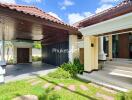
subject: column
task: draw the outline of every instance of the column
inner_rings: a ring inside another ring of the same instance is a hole
[[[99,60],[103,60],[102,61],[106,60],[106,53],[105,55],[104,50],[103,46],[104,48],[103,43],[103,36],[100,36],[99,39]]]
[[[94,69],[97,70],[99,69],[98,64],[98,42],[99,38],[97,37],[93,38],[95,39],[94,46],[95,44],[94,49],[94,55],[95,53],[94,62]]]
[[[4,44],[5,44],[4,40],[1,40],[1,61],[5,61],[5,49]]]
[[[0,22],[2,22],[0,24],[2,25],[1,28],[1,36],[2,34],[1,38],[2,36],[1,41],[1,55],[0,68],[0,83],[4,83],[4,79],[5,69],[6,64],[5,59],[5,36],[4,38],[5,32],[5,28],[4,21],[2,18]]]
[[[112,58],[112,35],[109,35],[108,38],[109,39],[108,44],[108,48],[109,56],[109,60],[112,60],[113,56]]]
[[[33,47],[29,48],[29,61],[31,64],[32,60],[32,48]]]
[[[98,37],[92,36],[85,36],[84,39],[84,71],[89,72],[93,71],[94,70],[98,70]]]
[[[5,79],[4,81],[5,68],[4,68],[6,64],[5,62],[4,49],[5,51],[4,47],[5,48],[4,44],[4,40],[2,38],[1,43],[2,43],[1,46],[1,55],[0,68],[0,84],[3,83],[4,83]]]
[[[72,62],[74,61],[74,59],[79,57],[78,47],[77,44],[78,40],[77,39],[77,35],[69,35],[69,61]]]
[[[13,63],[16,64],[17,64],[17,48],[16,45],[15,47],[13,43]]]
[[[92,70],[92,60],[91,57],[92,59],[91,50],[91,41],[90,36],[84,36],[84,71],[91,72]]]

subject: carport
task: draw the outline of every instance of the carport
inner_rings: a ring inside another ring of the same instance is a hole
[[[68,25],[64,23],[60,20],[52,16],[33,6],[18,5],[8,4],[0,4],[0,34],[1,32],[0,38],[2,46],[1,47],[1,64],[5,64],[5,53],[5,41],[12,41],[14,44],[14,62],[15,64],[22,63],[28,63],[32,62],[31,50],[32,46],[30,43],[33,41],[41,41],[42,47],[42,63],[45,63],[56,66],[60,65],[65,62],[71,61],[71,63],[75,57],[76,59],[77,55],[77,39],[78,29],[72,26]],[[0,83],[5,81],[3,75],[5,71],[1,66],[0,69]],[[27,64],[26,67],[30,67],[29,68],[27,73],[30,73],[30,69],[34,69],[34,64]],[[11,74],[12,72],[14,73],[12,77],[14,77],[15,72],[13,71],[11,72],[10,67],[12,66],[8,66],[10,72]],[[41,67],[44,67],[44,65],[42,64],[40,69],[39,67],[38,70],[45,70]],[[13,66],[14,69],[20,65]],[[20,68],[24,69],[24,65]],[[8,70],[7,72],[7,78],[8,76]],[[37,67],[35,67],[36,71]],[[50,67],[48,66],[46,66],[46,67]],[[71,51],[73,52],[68,52]]]
[[[41,41],[42,45],[42,54],[43,62],[46,63],[54,65],[59,65],[70,60],[72,61],[75,55],[69,54],[68,50],[75,48],[78,48],[73,45],[77,42],[77,35],[78,31],[77,28],[68,25],[64,23],[60,20],[48,14],[37,8],[32,6],[14,5],[4,4],[0,4],[0,31],[1,33],[0,38],[2,41],[2,59],[0,60],[4,60],[4,41],[7,40],[13,41],[17,42],[18,47],[21,45],[21,48],[19,48],[15,47],[14,50],[14,58],[16,61],[17,64],[18,54],[22,54],[18,56],[20,57],[19,58],[29,59],[30,61],[27,62],[31,62],[30,57],[31,59],[30,54],[30,47],[27,47],[27,43],[31,42],[32,41]],[[20,43],[19,41],[25,41]],[[68,45],[70,44],[71,46]],[[25,49],[28,48],[29,48],[29,49]]]

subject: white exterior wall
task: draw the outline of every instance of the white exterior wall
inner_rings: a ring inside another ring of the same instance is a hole
[[[72,62],[73,62],[75,58],[79,58],[78,44],[78,40],[77,35],[69,35],[69,61]]]
[[[17,63],[17,48],[29,48],[29,62],[32,62],[32,48],[33,44],[32,43],[24,42],[13,42],[13,47],[14,45],[13,52],[14,63]]]

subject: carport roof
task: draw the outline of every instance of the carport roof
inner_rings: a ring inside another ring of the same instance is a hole
[[[56,18],[45,12],[34,6],[19,5],[15,4],[6,4],[0,3],[0,7],[2,7],[12,10],[16,10],[14,11],[20,12],[24,14],[28,14],[32,16],[38,17],[42,19],[43,19],[56,23],[64,25],[70,27],[74,29],[78,29],[74,27],[64,23],[64,22]]]

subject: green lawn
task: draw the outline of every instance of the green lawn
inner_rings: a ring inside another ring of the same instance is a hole
[[[20,81],[13,82],[5,84],[0,86],[0,100],[10,100],[15,97],[18,96],[24,95],[31,94],[35,95],[39,97],[39,100],[103,100],[103,99],[96,96],[96,93],[100,93],[111,97],[116,98],[117,96],[117,94],[103,90],[102,87],[97,87],[87,82],[84,82],[78,79],[55,79],[47,77],[48,76],[41,77],[37,76],[39,77],[35,78],[36,81],[41,81],[40,83],[35,85],[30,85],[34,82],[30,82],[28,81],[33,79],[28,79]],[[65,85],[60,89],[62,90],[54,90],[54,87],[62,82]],[[69,85],[72,85],[70,84],[75,85],[76,89],[75,91],[70,91],[68,88]],[[43,88],[44,84],[46,84],[47,83],[51,83],[51,84],[48,89]],[[85,91],[80,88],[80,85],[83,85],[87,87],[89,89]]]

